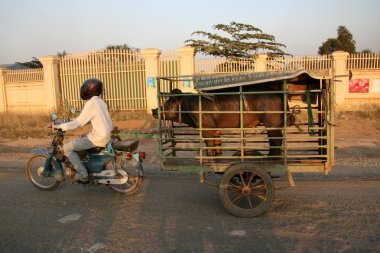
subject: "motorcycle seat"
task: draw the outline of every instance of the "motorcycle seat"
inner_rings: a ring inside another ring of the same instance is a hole
[[[136,150],[138,148],[139,140],[132,141],[130,140],[121,140],[123,141],[118,141],[112,144],[113,149],[118,150],[116,151],[121,151],[132,152]]]

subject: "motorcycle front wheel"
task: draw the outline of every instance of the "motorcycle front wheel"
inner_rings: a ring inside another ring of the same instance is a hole
[[[116,161],[117,164],[116,167],[123,170],[127,173],[128,177],[128,181],[124,184],[116,185],[110,185],[110,186],[114,191],[125,194],[126,195],[130,195],[134,193],[138,190],[142,183],[143,177],[139,174],[137,169],[129,162],[123,159],[117,158]],[[112,161],[113,160],[111,160],[106,163],[105,168],[107,170],[112,169],[113,171],[114,167]]]
[[[44,166],[47,158],[43,155],[42,154],[40,155],[36,155],[30,158],[27,163],[26,168],[26,174],[28,178],[34,186],[42,190],[46,190],[50,191],[55,189],[60,183],[57,179],[52,176],[47,177],[42,175],[43,169],[44,171]],[[54,164],[51,164],[53,169],[54,171]]]

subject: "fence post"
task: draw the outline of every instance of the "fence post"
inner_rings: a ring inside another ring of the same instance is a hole
[[[141,54],[143,57],[145,61],[146,81],[146,90],[147,108],[147,112],[151,114],[151,109],[156,108],[157,108],[158,105],[157,100],[157,82],[156,77],[159,76],[159,58],[161,54],[161,51],[157,49],[151,48],[150,49],[146,49],[141,52]]]
[[[268,57],[267,54],[257,54],[252,57],[256,60],[254,60],[254,72],[265,72],[266,70],[266,62]]]
[[[0,68],[0,112],[6,112],[7,110],[7,103],[5,91],[5,79],[6,69],[2,68]]]
[[[336,90],[336,94],[335,101],[338,106],[343,106],[345,99],[345,98],[348,94],[349,88],[349,81],[348,72],[346,67],[347,65],[347,61],[349,54],[348,52],[342,51],[336,51],[332,53],[333,60],[334,62],[335,74],[336,78],[335,76]]]
[[[191,76],[194,74],[195,70],[195,63],[194,59],[195,53],[195,49],[189,46],[184,46],[186,47],[182,47],[178,48],[179,68],[179,72],[181,76]],[[181,90],[185,92],[195,92],[193,81],[187,80],[186,80],[182,82],[182,85]]]
[[[60,101],[59,100],[60,89],[58,64],[59,64],[61,58],[56,56],[44,56],[39,59],[43,66],[44,74],[45,96],[47,109],[53,109],[53,108],[57,109],[59,106]]]

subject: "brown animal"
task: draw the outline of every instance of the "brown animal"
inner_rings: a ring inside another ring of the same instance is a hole
[[[166,112],[161,114],[161,118],[187,124],[192,127],[199,128],[199,115],[197,112],[191,113],[182,113],[182,111],[198,111],[199,103],[199,97],[195,96],[190,93],[182,93],[181,90],[175,89],[170,93],[180,95],[170,97],[164,104],[163,108]],[[244,111],[283,111],[283,96],[280,94],[247,94],[243,96],[244,104]],[[240,105],[240,100],[238,95],[216,95],[211,97],[201,96],[202,111],[214,111],[218,112],[239,111]],[[240,127],[240,113],[202,113],[202,128],[236,128]],[[243,113],[244,128],[256,128],[261,122],[267,128],[280,128],[284,126],[283,113]],[[269,155],[273,156],[277,156],[281,155],[282,138],[282,130],[267,130],[268,137],[279,137],[281,138],[269,139],[270,146]],[[220,131],[216,130],[205,130],[201,133],[204,138],[216,138],[220,137]],[[220,140],[205,140],[207,147],[220,147],[221,143]],[[209,156],[220,155],[222,150],[219,148],[206,150]],[[287,121],[289,125],[294,124],[294,118],[290,114]],[[152,109],[153,116],[158,117],[158,109]]]

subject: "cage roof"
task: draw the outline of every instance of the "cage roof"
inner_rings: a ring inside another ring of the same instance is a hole
[[[199,90],[213,90],[243,86],[251,85],[277,82],[281,81],[294,82],[300,82],[298,81],[307,82],[313,80],[313,81],[321,79],[312,76],[305,70],[290,70],[292,71],[270,72],[241,73],[221,74],[204,75],[200,74],[193,76],[194,84],[195,88]]]

